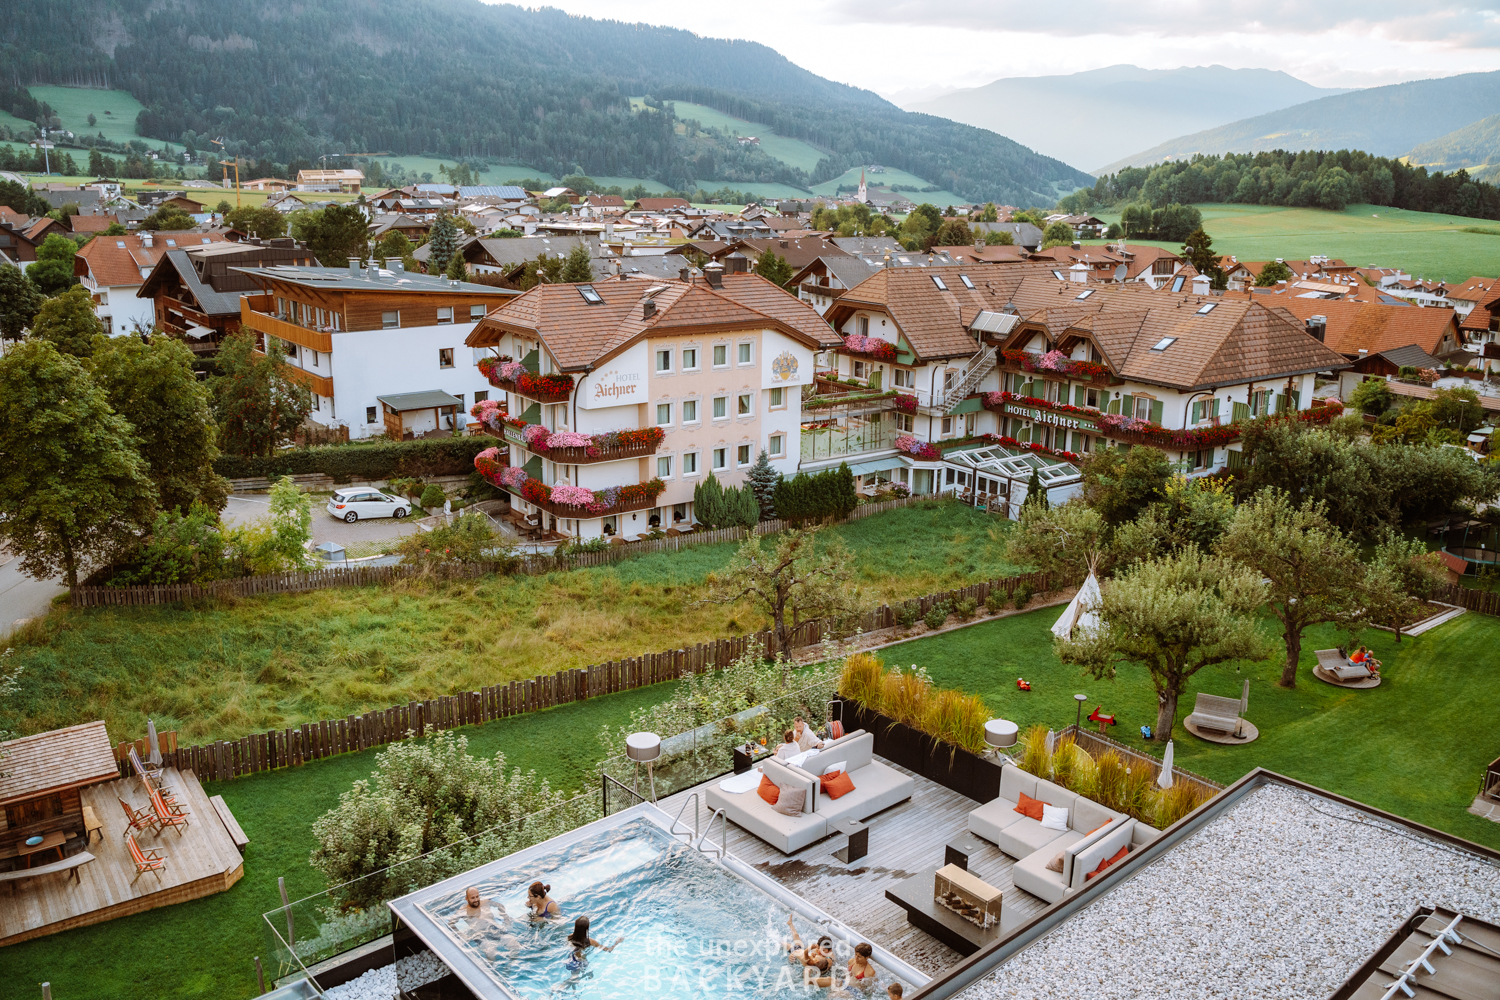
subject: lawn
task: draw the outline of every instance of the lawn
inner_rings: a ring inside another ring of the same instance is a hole
[[[268,954],[261,914],[280,904],[276,878],[285,877],[292,900],[321,891],[327,886],[306,861],[314,847],[311,822],[337,804],[339,795],[375,767],[376,749],[231,781],[209,783],[207,794],[222,794],[249,838],[243,879],[225,893],[0,949],[0,983],[3,996],[37,995],[32,984],[49,980],[54,997],[141,1000],[152,998],[248,998],[257,994],[253,957]],[[558,788],[574,791],[601,755],[594,737],[601,726],[627,723],[631,709],[669,697],[673,685],[660,685],[461,730],[475,756],[505,752],[509,766],[535,771]]]
[[[120,143],[143,139],[154,150],[160,150],[163,140],[140,136],[136,130],[136,119],[143,106],[128,91],[56,86],[31,86],[27,89],[34,99],[48,103],[61,121],[63,127],[79,136],[102,134],[109,140]],[[165,143],[174,152],[181,152],[184,147],[178,143]],[[87,118],[92,112],[96,117],[96,124],[90,127]]]
[[[1500,222],[1366,205],[1352,205],[1340,212],[1316,209],[1228,204],[1198,205],[1217,252],[1236,255],[1240,260],[1305,259],[1318,253],[1341,259],[1352,265],[1397,267],[1417,277],[1455,281],[1500,274],[1500,235],[1462,232],[1467,226],[1500,230]],[[1149,244],[1179,251],[1180,243],[1144,241]],[[1118,215],[1099,215],[1106,222],[1118,221]]]
[[[810,174],[827,154],[801,140],[781,136],[768,126],[734,117],[707,106],[683,101],[674,101],[676,117],[680,120],[696,119],[703,127],[726,131],[735,136],[754,136],[760,139],[759,148],[773,158]],[[641,98],[632,98],[632,107],[638,111],[646,107]],[[710,182],[702,181],[701,185],[707,187]],[[737,187],[735,182],[724,182]]]
[[[30,733],[103,718],[117,740],[140,735],[148,715],[189,742],[227,738],[406,702],[757,630],[764,622],[750,607],[701,604],[707,574],[726,565],[736,548],[725,543],[644,557],[606,567],[538,577],[493,577],[452,585],[351,588],[244,600],[202,611],[168,607],[55,612],[57,630],[44,645],[20,645],[21,689],[0,714],[0,727]],[[872,606],[1009,574],[1000,534],[1010,526],[960,504],[934,501],[846,523],[832,529],[850,544],[864,604]]]
[[[916,204],[930,203],[941,209],[953,205],[968,204],[969,200],[948,191],[923,192],[919,189],[929,187],[929,182],[917,176],[892,167],[885,167],[882,173],[866,173],[867,186],[899,185],[912,189],[896,192]],[[837,177],[813,186],[811,190],[816,194],[827,197],[834,197],[840,185],[850,189],[857,188],[861,173],[861,167],[855,167]]]
[[[1500,640],[1500,619],[1470,612],[1424,635],[1395,641],[1392,634],[1372,630],[1364,636],[1384,665],[1382,686],[1365,691],[1334,688],[1313,678],[1314,650],[1337,645],[1340,636],[1329,626],[1307,631],[1295,690],[1278,687],[1282,659],[1208,667],[1195,676],[1179,706],[1174,759],[1181,766],[1227,785],[1258,765],[1489,846],[1500,848],[1500,826],[1467,813],[1487,764],[1500,752],[1500,698],[1493,657]],[[936,684],[981,694],[995,715],[1017,721],[1023,730],[1037,723],[1060,729],[1073,722],[1077,712],[1074,693],[1087,693],[1083,715],[1100,706],[1119,720],[1107,735],[1160,757],[1160,744],[1145,745],[1138,727],[1155,724],[1156,698],[1144,668],[1123,668],[1115,681],[1096,680],[1055,659],[1049,629],[1061,612],[1053,607],[887,648],[881,654],[888,664],[925,666]],[[1247,716],[1261,731],[1254,744],[1231,748],[1199,740],[1180,726],[1199,691],[1237,697],[1246,678],[1252,682]],[[1030,693],[1015,689],[1018,675],[1033,683]],[[1268,619],[1265,632],[1278,634]]]

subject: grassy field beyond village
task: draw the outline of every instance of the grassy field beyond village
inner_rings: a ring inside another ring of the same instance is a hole
[[[722,544],[648,556],[605,567],[537,577],[490,577],[460,584],[328,589],[295,596],[248,599],[202,611],[170,607],[56,612],[46,644],[20,646],[15,654],[24,666],[20,691],[0,719],[0,725],[26,734],[102,718],[116,740],[140,735],[148,715],[186,741],[227,738],[479,687],[754,631],[766,624],[750,607],[703,604],[706,575],[727,565],[737,546]],[[1003,557],[1003,534],[1011,524],[959,504],[934,501],[850,522],[831,529],[849,543],[866,607],[1014,573]]]
[[[1215,252],[1236,255],[1240,260],[1303,259],[1315,254],[1325,254],[1355,266],[1383,266],[1403,269],[1416,277],[1454,281],[1500,274],[1500,222],[1368,205],[1349,205],[1344,211],[1235,204],[1199,204]],[[1137,241],[1178,251],[1181,242]],[[1118,222],[1119,214],[1097,214],[1104,222]],[[1470,227],[1491,230],[1496,234],[1465,232]]]

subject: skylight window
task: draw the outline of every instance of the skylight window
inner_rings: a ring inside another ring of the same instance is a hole
[[[1051,272],[1055,279],[1059,280],[1063,280],[1064,277],[1062,272],[1059,270],[1054,270]]]
[[[1150,348],[1151,351],[1163,351],[1176,341],[1179,338],[1173,337],[1164,337]]]
[[[1179,275],[1174,278],[1171,289],[1173,293],[1181,292],[1187,277]]]
[[[577,285],[580,296],[589,304],[602,304],[604,300],[594,287],[590,284]]]
[[[1196,313],[1198,315],[1205,315],[1213,311],[1217,307],[1218,303],[1207,303],[1199,308]]]
[[[910,264],[910,258],[905,256],[898,255],[897,258],[898,262],[902,264]]]
[[[121,240],[116,241],[117,248],[125,248],[125,242]]]
[[[1075,300],[1085,300],[1095,293],[1095,289],[1088,289],[1075,296]]]
[[[961,274],[960,278],[966,289],[975,290],[975,286],[973,282],[967,274]]]
[[[177,245],[175,239],[169,239],[166,241],[168,246],[174,247]]]
[[[936,287],[940,290],[946,291],[949,289],[940,275],[929,275]]]

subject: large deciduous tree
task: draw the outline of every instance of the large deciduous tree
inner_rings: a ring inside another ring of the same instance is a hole
[[[197,502],[213,512],[222,509],[228,496],[229,482],[214,472],[213,463],[218,454],[209,387],[197,379],[192,367],[193,355],[184,344],[158,332],[146,342],[135,336],[100,339],[91,362],[94,381],[103,389],[112,408],[132,425],[139,451],[158,490],[161,508],[186,512]]]
[[[225,338],[217,358],[220,374],[212,380],[213,410],[220,432],[219,444],[228,453],[244,455],[270,455],[274,449],[289,440],[311,411],[311,395],[309,389],[292,378],[279,345],[273,345],[267,354],[256,351],[252,334],[242,331]]]
[[[44,296],[32,281],[19,267],[0,265],[0,339],[11,340],[20,340],[45,301]]]
[[[767,550],[760,535],[753,535],[742,544],[724,571],[709,576],[709,603],[732,604],[748,599],[772,619],[778,650],[787,650],[792,628],[802,621],[820,617],[839,617],[852,613],[857,607],[858,591],[853,578],[852,559],[841,538],[832,535],[820,545],[817,529],[789,529],[776,536],[775,545]]]
[[[88,291],[80,285],[45,301],[32,322],[33,336],[51,342],[59,351],[80,358],[90,357],[94,350],[96,337],[101,337],[104,331]]]
[[[1280,685],[1295,688],[1303,632],[1311,625],[1330,622],[1353,628],[1363,620],[1366,606],[1364,587],[1368,570],[1360,561],[1356,546],[1345,533],[1328,520],[1324,503],[1310,499],[1298,504],[1286,492],[1266,489],[1241,505],[1217,547],[1219,553],[1269,580],[1264,596],[1269,607],[1282,624],[1285,658]]]
[[[1133,520],[1147,507],[1163,498],[1166,485],[1173,475],[1173,465],[1163,452],[1152,447],[1137,446],[1125,453],[1113,448],[1099,451],[1082,463],[1081,495],[1087,504],[1097,510],[1110,525],[1118,525]]]
[[[36,250],[36,261],[27,266],[27,275],[42,293],[49,296],[56,295],[77,284],[78,280],[74,272],[74,260],[78,246],[72,239],[52,232]]]
[[[1160,741],[1171,737],[1179,700],[1192,676],[1205,666],[1240,659],[1257,659],[1265,654],[1264,643],[1256,628],[1254,613],[1264,596],[1259,577],[1248,567],[1200,552],[1194,545],[1175,554],[1139,563],[1113,580],[1103,592],[1098,628],[1092,632],[1076,631],[1073,639],[1056,643],[1061,660],[1082,666],[1095,677],[1113,679],[1122,665],[1143,664],[1150,676],[1158,699],[1158,714],[1153,736]]]
[[[81,571],[134,543],[138,532],[150,524],[156,507],[156,490],[141,459],[128,421],[112,411],[103,390],[93,383],[81,362],[42,340],[30,340],[15,347],[0,358],[0,517],[0,538],[21,557],[21,570],[41,580],[62,572],[69,588],[76,588]]]
[[[273,208],[262,206],[243,206],[225,214],[224,220],[227,225],[253,236],[270,239],[287,236],[288,224],[287,216]]]

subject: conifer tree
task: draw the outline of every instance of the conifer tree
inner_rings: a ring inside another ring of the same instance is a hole
[[[561,274],[561,281],[570,283],[587,282],[593,281],[594,277],[588,248],[586,244],[580,242],[569,254],[564,263]]]
[[[430,274],[444,274],[451,258],[458,249],[458,228],[451,216],[443,212],[438,216],[431,229],[429,237],[429,254],[428,266]]]
[[[711,473],[706,479],[694,487],[695,518],[712,530],[721,526],[724,519],[724,492],[716,476]]]
[[[760,519],[773,519],[777,517],[775,499],[782,481],[782,475],[771,467],[767,452],[762,448],[756,462],[749,472],[748,480],[758,506]]]

